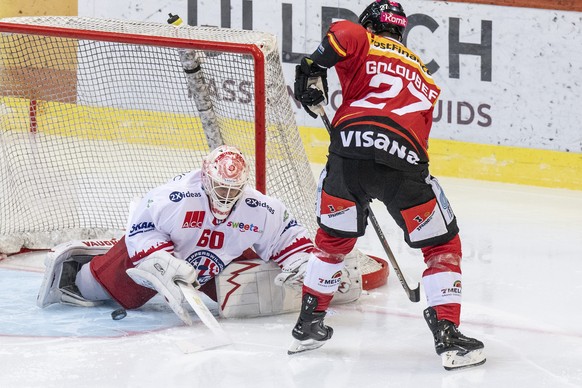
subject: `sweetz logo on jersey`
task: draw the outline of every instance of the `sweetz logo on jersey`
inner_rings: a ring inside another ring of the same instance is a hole
[[[202,228],[205,215],[205,211],[187,211],[182,226],[182,228]]]

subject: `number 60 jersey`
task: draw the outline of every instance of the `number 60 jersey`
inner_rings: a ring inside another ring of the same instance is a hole
[[[189,262],[198,269],[198,280],[202,285],[219,273],[233,260],[241,255],[246,249],[251,248],[265,261],[273,260],[282,268],[294,254],[301,252],[309,252],[314,248],[306,229],[300,225],[286,209],[282,202],[246,186],[243,195],[238,201],[227,218],[221,222],[215,219],[210,209],[207,197],[202,187],[201,170],[195,170],[186,174],[179,175],[169,182],[150,191],[140,202],[130,215],[125,239],[129,255],[134,265],[148,255],[157,250],[166,250],[176,257]]]

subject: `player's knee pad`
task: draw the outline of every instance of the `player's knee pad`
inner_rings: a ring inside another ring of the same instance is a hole
[[[442,254],[435,255],[428,258],[425,262],[428,268],[432,273],[441,272],[446,272],[450,271],[455,272],[460,272],[461,256],[455,253],[440,253]]]
[[[45,261],[45,274],[39,292],[37,299],[37,305],[42,308],[46,307],[51,304],[60,303],[84,306],[93,306],[100,303],[88,300],[81,296],[75,284],[77,274],[83,265],[90,262],[94,257],[105,253],[117,242],[116,240],[90,241],[75,240],[55,246],[47,255]]]
[[[79,290],[81,295],[86,299],[94,301],[102,301],[112,299],[102,286],[93,275],[91,271],[89,263],[82,266],[79,271],[77,275],[75,283]]]
[[[448,241],[440,244],[432,245],[421,248],[425,261],[434,256],[444,253],[453,253],[462,256],[462,250],[460,237],[457,233]]]
[[[422,249],[428,271],[437,272],[448,271],[461,272],[460,268],[462,255],[460,239],[457,234],[454,238],[443,244],[435,245],[423,248]]]
[[[316,231],[315,244],[319,249],[319,250],[326,253],[330,255],[334,255],[339,261],[343,260],[343,257],[352,251],[357,241],[357,238],[338,237],[331,235],[326,231],[321,228]],[[331,256],[330,259],[334,259]]]

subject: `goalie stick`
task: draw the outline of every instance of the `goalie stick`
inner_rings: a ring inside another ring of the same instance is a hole
[[[380,241],[395,272],[410,301],[415,302],[415,303],[420,301],[420,282],[415,289],[411,289],[405,279],[392,251],[376,218],[370,206],[368,206],[368,217]],[[331,124],[322,105],[318,105],[311,108],[320,116],[329,134],[331,134],[332,128]]]
[[[187,354],[202,350],[224,346],[232,344],[232,342],[227,334],[210,311],[201,298],[198,291],[192,285],[180,281],[176,281],[185,299],[205,325],[211,330],[215,337],[210,341],[203,339],[201,344],[199,339],[196,343],[189,343],[189,341],[182,341],[177,343],[178,347],[185,353]]]

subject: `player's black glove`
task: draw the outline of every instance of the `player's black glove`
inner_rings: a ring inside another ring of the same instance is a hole
[[[309,57],[304,57],[296,68],[294,87],[294,96],[296,100],[300,102],[305,110],[311,117],[316,118],[317,114],[313,112],[310,108],[319,104],[327,105],[328,99],[327,69],[315,64]]]

